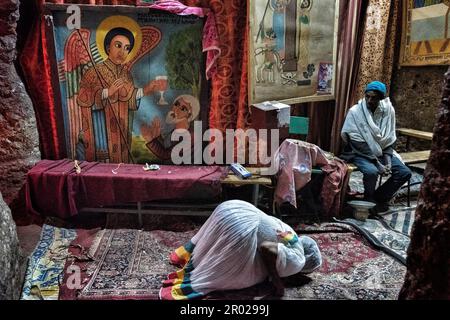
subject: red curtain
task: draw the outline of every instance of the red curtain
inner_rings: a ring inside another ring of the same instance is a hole
[[[53,159],[60,158],[64,152],[61,147],[61,140],[58,138],[54,98],[54,92],[51,83],[51,70],[47,53],[47,39],[45,29],[45,18],[39,13],[38,18],[33,24],[32,31],[29,35],[26,41],[25,46],[19,57],[28,91],[33,102],[36,116],[39,135],[40,139],[41,155],[46,158]],[[38,7],[39,12],[41,12],[43,2],[39,0]]]
[[[328,101],[314,102],[297,104],[291,105],[291,115],[305,117],[309,118],[309,131],[305,141],[315,144],[322,149],[328,151],[330,150],[330,136],[333,123],[335,100],[330,100]],[[303,139],[303,136],[292,135],[292,138],[297,139]]]
[[[308,113],[310,120],[310,131],[306,141],[317,145],[324,150],[330,151],[331,135],[331,130],[333,125],[335,105],[335,100],[328,101],[314,102],[308,104]]]
[[[248,43],[247,39],[248,35],[247,26],[247,1],[243,0],[187,0],[183,1],[186,5],[210,8],[215,15],[220,41],[221,55],[217,61],[217,68],[218,72],[211,82],[210,120],[209,127],[221,130],[240,128],[245,128],[248,124],[248,107],[247,96],[248,92],[247,73],[247,49]]]
[[[218,31],[220,38],[222,54],[217,61],[217,73],[211,81],[211,95],[209,121],[210,127],[222,130],[229,128],[245,128],[248,122],[247,85],[247,30],[246,26],[247,16],[247,2],[243,0],[187,0],[182,2],[188,5],[210,8],[215,14]],[[23,49],[19,54],[20,63],[22,67],[26,85],[34,105],[40,137],[40,143],[42,158],[51,159],[60,159],[65,157],[64,135],[57,129],[62,127],[57,123],[58,119],[57,115],[59,111],[55,103],[58,98],[52,86],[52,79],[50,61],[47,51],[47,36],[45,32],[45,18],[42,13],[44,0],[34,0],[38,5],[38,13]],[[52,0],[44,2],[55,3],[63,3],[119,5],[136,5],[137,0],[64,0]]]

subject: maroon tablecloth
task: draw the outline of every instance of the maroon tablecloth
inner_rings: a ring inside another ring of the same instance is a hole
[[[217,166],[175,166],[161,165],[158,171],[144,171],[142,165],[132,164],[112,164],[93,162],[80,162],[81,174],[76,174],[73,161],[65,159],[63,160],[42,160],[28,172],[26,187],[26,203],[28,211],[35,214],[63,217],[75,216],[82,207],[89,207],[110,206],[132,202],[177,199],[211,199],[220,195],[221,191],[220,179],[226,174],[226,168]]]

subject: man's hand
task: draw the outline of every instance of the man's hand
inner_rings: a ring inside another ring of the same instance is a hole
[[[379,174],[383,176],[389,175],[390,171],[385,165],[381,164],[381,162],[377,161],[376,166]]]
[[[388,154],[384,154],[383,158],[384,162],[384,166],[386,170],[389,174],[391,173],[392,163],[391,156]]]
[[[158,80],[152,80],[146,85],[145,86],[143,90],[144,91],[144,95],[148,95],[156,91],[163,91],[167,90],[167,80],[160,79]]]
[[[155,117],[150,126],[144,125],[146,124],[141,125],[141,134],[146,141],[150,142],[157,138],[161,135],[161,120],[157,117]]]

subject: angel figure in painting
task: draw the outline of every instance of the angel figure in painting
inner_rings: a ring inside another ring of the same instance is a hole
[[[112,162],[117,163],[132,161],[131,148],[132,128],[134,112],[139,108],[141,97],[162,91],[166,89],[166,80],[152,80],[140,89],[136,87],[130,71],[134,63],[157,45],[161,38],[161,32],[155,27],[140,27],[133,19],[123,16],[111,16],[102,21],[96,31],[96,48],[89,44],[90,31],[86,29],[76,30],[68,38],[65,51],[66,73],[74,73],[70,79],[82,79],[78,82],[73,80],[69,84],[68,105],[70,124],[70,141],[72,148],[72,155],[80,160]],[[143,34],[147,40],[143,42]]]

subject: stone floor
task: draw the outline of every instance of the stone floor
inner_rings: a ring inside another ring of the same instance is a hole
[[[17,226],[17,232],[20,246],[24,255],[30,256],[39,240],[42,228],[41,226],[33,224],[25,226]]]

